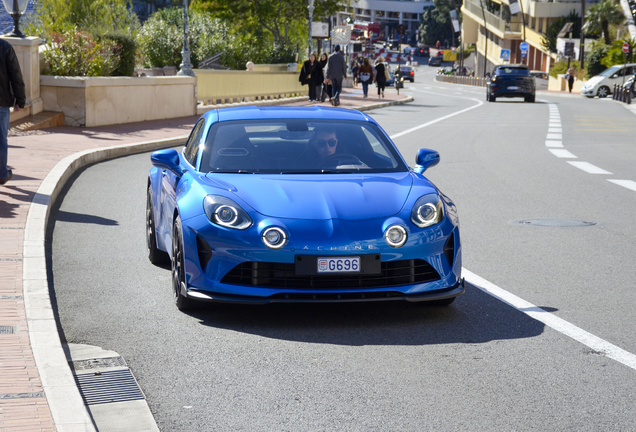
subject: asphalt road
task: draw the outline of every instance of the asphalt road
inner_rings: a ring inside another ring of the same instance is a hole
[[[144,231],[145,188],[150,156],[140,154],[95,165],[78,174],[62,198],[51,237],[52,278],[63,335],[67,341],[94,345],[119,352],[133,369],[161,431],[268,431],[575,430],[579,431],[632,430],[636,418],[636,371],[540,322],[473,286],[449,308],[429,308],[410,304],[218,306],[183,314],[172,304],[169,269],[152,266],[146,258]],[[607,180],[636,180],[635,116],[613,101],[573,97],[540,97],[534,105],[515,99],[486,103],[484,89],[435,83],[432,78],[434,69],[423,66],[404,92],[414,95],[414,103],[369,112],[393,138],[409,163],[413,163],[417,149],[427,147],[440,151],[441,163],[426,173],[458,205],[462,230],[464,268],[507,291],[632,354],[636,353],[635,319],[636,191]],[[513,223],[529,219],[564,219],[596,222],[593,226],[570,228],[540,227]],[[555,128],[559,119],[562,149],[545,146],[549,128]],[[568,162],[587,162],[612,174],[590,174]],[[550,149],[567,150],[574,158],[557,157]]]

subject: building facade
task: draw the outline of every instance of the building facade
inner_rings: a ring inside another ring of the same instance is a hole
[[[508,63],[527,64],[531,70],[549,71],[550,66],[556,59],[556,53],[551,53],[542,46],[543,38],[549,25],[562,16],[566,16],[572,11],[576,11],[581,16],[585,14],[581,9],[581,2],[577,0],[521,0],[517,3],[509,0],[464,0],[463,6],[462,39],[465,44],[476,44],[475,76],[482,76],[487,72],[492,72],[494,66]],[[526,57],[522,57],[520,46],[522,42],[528,43],[529,47]],[[502,50],[510,50],[510,59],[505,61],[502,57]],[[600,0],[586,0],[586,7],[596,4]]]

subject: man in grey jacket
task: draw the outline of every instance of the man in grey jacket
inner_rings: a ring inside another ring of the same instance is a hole
[[[12,172],[7,166],[7,162],[8,144],[7,139],[10,120],[10,108],[13,107],[14,111],[18,111],[24,107],[26,102],[25,87],[19,63],[14,50],[10,43],[0,39],[0,185],[7,183],[12,177]]]
[[[329,57],[327,63],[325,77],[325,81],[330,80],[332,87],[332,105],[337,106],[340,104],[339,97],[342,87],[343,80],[346,78],[346,74],[347,68],[345,59],[340,50],[340,45],[335,45],[334,52]]]

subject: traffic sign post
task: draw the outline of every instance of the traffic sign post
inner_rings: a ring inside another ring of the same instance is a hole
[[[630,47],[629,43],[628,42],[624,42],[624,43],[622,47],[623,54],[624,52],[625,62],[623,72],[623,81],[622,85],[624,85],[625,81],[625,73],[628,55]]]
[[[529,48],[529,44],[525,42],[521,42],[523,43],[520,43],[519,47],[521,51],[521,55],[522,59],[525,59],[527,57],[527,53]]]

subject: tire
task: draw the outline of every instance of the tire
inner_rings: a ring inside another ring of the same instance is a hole
[[[534,94],[530,96],[527,96],[524,98],[525,102],[534,103],[535,101],[535,96]]]
[[[172,263],[171,268],[173,297],[175,304],[180,311],[186,311],[190,309],[194,306],[194,302],[190,299],[183,295],[186,288],[183,250],[183,243],[182,226],[180,216],[177,216],[174,222],[172,241]]]
[[[487,101],[490,102],[494,102],[496,101],[496,97],[491,95],[492,94],[487,94]]]
[[[610,90],[609,87],[605,86],[601,86],[598,90],[597,95],[599,98],[605,98],[610,94]]]
[[[148,185],[147,195],[146,218],[146,238],[148,257],[151,263],[158,266],[165,264],[169,261],[169,256],[167,252],[161,250],[157,247],[155,226],[152,199],[152,190],[151,185]]]

